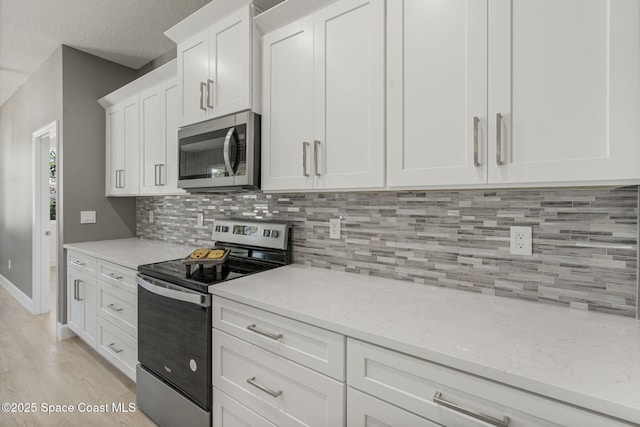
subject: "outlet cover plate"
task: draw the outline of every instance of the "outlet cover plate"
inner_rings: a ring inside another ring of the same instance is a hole
[[[83,224],[95,224],[96,222],[96,211],[81,211],[80,214],[80,223]]]
[[[532,256],[532,227],[512,226],[510,229],[510,253],[517,255],[525,255]]]
[[[330,239],[340,239],[341,235],[341,222],[340,218],[333,218],[329,220],[330,224]]]

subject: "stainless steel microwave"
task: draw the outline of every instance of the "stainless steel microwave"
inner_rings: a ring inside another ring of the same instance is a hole
[[[260,185],[260,115],[250,111],[246,111],[191,125],[180,129],[178,133],[179,145],[179,168],[178,186],[190,192],[207,192],[237,189],[257,189]]]

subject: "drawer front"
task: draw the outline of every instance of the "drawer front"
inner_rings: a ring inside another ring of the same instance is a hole
[[[220,391],[214,388],[213,393],[213,409],[212,413],[213,421],[213,426],[220,427],[277,427],[262,417]]]
[[[478,416],[469,416],[447,406],[448,402],[476,414],[485,414],[499,421],[509,417],[509,427],[530,426],[579,426],[608,427],[628,425],[622,422],[488,380],[357,340],[347,339],[347,382],[349,386],[363,391],[442,425],[469,426],[487,426]],[[442,402],[434,401],[437,392]]]
[[[276,425],[283,427],[296,426],[338,427],[344,425],[344,407],[345,385],[330,378],[220,331],[213,329],[213,385],[247,407]]]
[[[116,287],[129,292],[137,296],[137,285],[135,279],[137,271],[111,263],[102,260],[98,260],[97,270],[99,279]]]
[[[137,337],[137,296],[132,294],[105,282],[98,280],[98,315],[107,320],[133,337]]]
[[[361,392],[350,387],[347,387],[347,426],[352,427],[404,427],[408,426],[415,427],[439,427],[439,425],[428,420]]]
[[[98,317],[98,343],[97,348],[98,352],[135,382],[136,376],[135,369],[137,362],[137,340],[124,332],[103,318]]]
[[[90,256],[81,253],[68,250],[67,253],[67,266],[77,268],[86,273],[94,276],[97,269],[97,260]]]
[[[345,374],[344,360],[345,348],[345,336],[329,331],[226,299],[214,297],[213,326],[234,336],[339,380],[344,382]]]

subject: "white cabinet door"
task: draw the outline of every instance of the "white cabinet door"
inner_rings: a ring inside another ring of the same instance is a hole
[[[253,21],[250,7],[244,7],[215,24],[209,31],[209,56],[210,60],[209,79],[208,105],[212,117],[222,116],[251,108],[250,95],[251,82],[252,32]]]
[[[73,331],[91,346],[95,348],[96,343],[97,325],[96,288],[95,278],[78,271],[74,267],[69,267],[67,275],[67,320],[69,328]]]
[[[315,91],[314,124],[314,160],[315,188],[328,189],[382,187],[384,183],[384,23],[384,0],[343,0],[318,11],[314,16]]]
[[[313,17],[309,16],[263,36],[263,89],[262,146],[262,168],[261,187],[266,190],[304,189],[312,186],[310,153],[313,136]]]
[[[138,97],[136,96],[128,100],[115,105],[107,110],[106,154],[107,158],[106,179],[106,196],[119,196],[136,195],[139,190],[139,136],[140,122]]]
[[[177,187],[178,181],[179,156],[178,151],[178,119],[179,89],[176,82],[172,80],[165,85],[163,89],[164,93],[164,118],[166,149],[166,155],[164,167],[161,167],[159,180],[163,185],[163,193],[178,194],[183,194],[187,192]]]
[[[140,94],[141,147],[140,180],[140,194],[157,194],[162,193],[163,188],[159,179],[161,165],[164,165],[166,161],[165,126],[161,126],[164,122],[165,103],[163,86],[158,86]]]
[[[639,177],[640,144],[637,139],[640,134],[640,39],[639,30],[640,2],[633,0],[492,0],[489,16],[489,139],[490,183],[567,182],[634,179]],[[503,115],[498,123],[497,114]]]
[[[79,282],[85,277],[72,268],[68,268],[67,273],[67,324],[71,330],[80,336],[82,333],[84,322],[84,306],[79,294]]]
[[[176,194],[185,192],[177,188],[178,172],[177,112],[178,94],[176,81],[172,79],[140,94],[141,149],[140,176],[140,194],[146,195],[171,193]]]
[[[487,183],[487,137],[487,0],[451,0],[444,3],[438,0],[389,0],[387,9],[388,19],[387,180],[389,187],[416,186],[438,186]]]
[[[207,118],[207,108],[206,104],[207,92],[207,81],[209,78],[209,30],[204,30],[193,37],[178,45],[177,49],[178,69],[178,81],[181,88],[179,107],[179,119],[180,127],[201,121]]]

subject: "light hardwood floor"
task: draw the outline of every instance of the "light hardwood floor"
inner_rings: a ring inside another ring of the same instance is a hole
[[[0,426],[155,426],[139,409],[129,413],[113,412],[112,404],[124,403],[125,407],[136,402],[134,383],[113,367],[96,352],[76,337],[61,342],[56,339],[55,283],[52,283],[51,312],[43,315],[33,316],[0,286],[0,404],[7,402],[16,404],[35,403],[37,407],[36,413],[6,413],[0,409]],[[50,405],[73,405],[74,413],[45,414],[42,410],[42,403]],[[108,405],[109,413],[80,413],[81,405]]]

